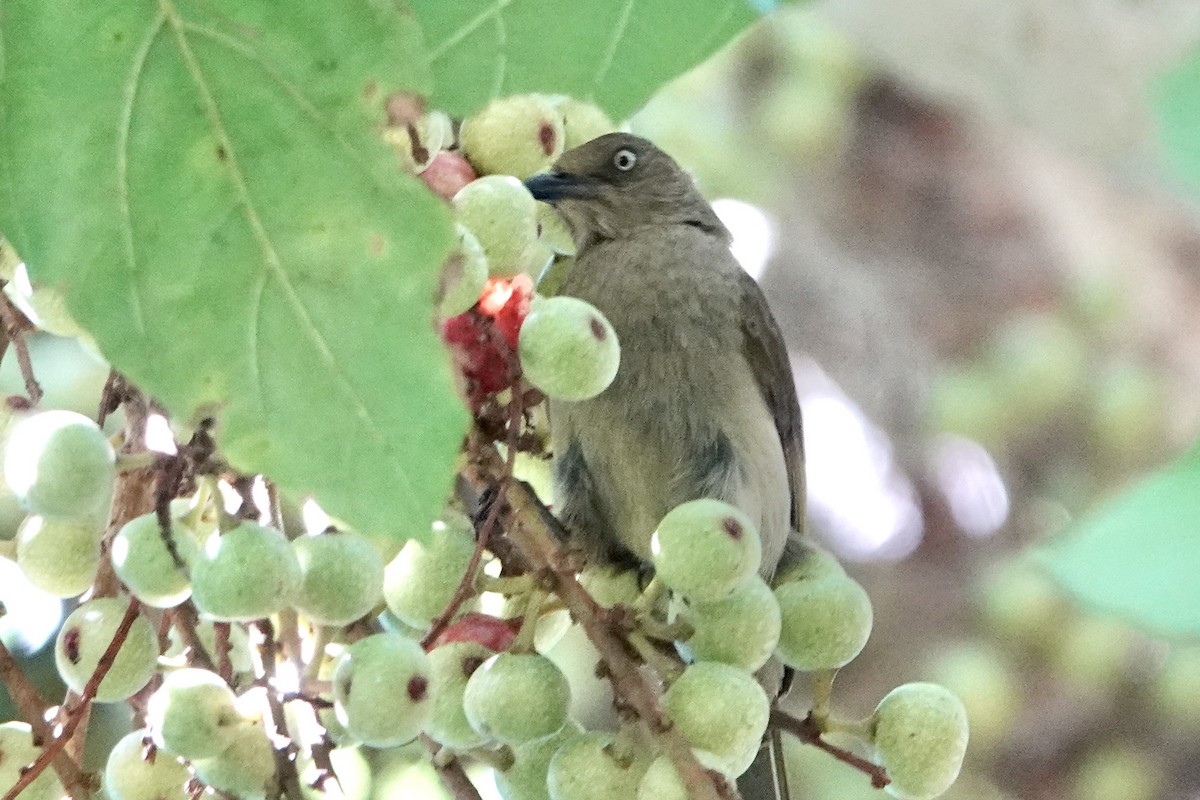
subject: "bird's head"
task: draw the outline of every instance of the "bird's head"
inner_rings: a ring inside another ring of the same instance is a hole
[[[566,220],[578,245],[582,247],[595,241],[621,238],[648,226],[691,224],[727,238],[727,232],[688,174],[669,156],[647,140],[627,133],[609,133],[563,153],[549,172],[532,176],[525,183],[535,198],[554,205]]]

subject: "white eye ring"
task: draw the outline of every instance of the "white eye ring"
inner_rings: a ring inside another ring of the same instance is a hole
[[[613,163],[616,168],[621,171],[629,171],[635,166],[637,159],[637,154],[633,151],[629,149],[621,149],[613,156]]]

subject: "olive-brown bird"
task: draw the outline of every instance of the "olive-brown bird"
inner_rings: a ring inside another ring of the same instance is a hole
[[[771,577],[785,552],[799,557],[805,509],[804,459],[800,411],[784,340],[760,289],[730,253],[731,236],[687,173],[648,140],[613,132],[564,153],[550,171],[525,181],[535,198],[553,204],[568,224],[578,249],[575,261],[558,292],[590,302],[611,321],[621,346],[621,363],[613,383],[593,400],[550,402],[549,412],[554,462],[554,496],[560,519],[592,555],[612,562],[649,561],[651,537],[661,518],[676,505],[698,498],[717,498],[737,506],[757,524],[763,543],[762,575]],[[737,783],[745,800],[764,800],[782,795],[778,735]],[[770,692],[783,682],[781,664],[771,677],[758,676]]]
[[[629,134],[613,132],[564,153],[550,171],[525,182],[535,197],[557,207],[578,245],[576,259],[558,292],[591,302],[611,321],[621,346],[621,364],[612,385],[592,400],[550,402],[556,504],[562,521],[593,554],[612,560],[649,560],[649,541],[662,516],[681,503],[701,497],[721,499],[741,508],[757,525],[763,541],[762,574],[772,575],[790,535],[803,526],[805,495],[800,411],[784,341],[760,289],[729,252],[731,236],[687,173],[649,141]]]

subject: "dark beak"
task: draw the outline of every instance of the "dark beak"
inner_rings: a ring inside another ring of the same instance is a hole
[[[597,194],[597,181],[587,177],[561,172],[550,172],[533,175],[524,182],[535,199],[551,203],[564,199],[585,199],[593,197]]]

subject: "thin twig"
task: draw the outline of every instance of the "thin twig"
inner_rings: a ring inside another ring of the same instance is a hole
[[[286,718],[275,682],[275,674],[278,655],[274,627],[268,618],[255,623],[263,637],[261,652],[264,676],[267,686],[267,697],[274,727],[278,735],[288,740],[286,746],[275,748],[277,787],[277,797],[282,794],[290,800],[304,800],[295,760],[292,757],[293,742],[287,726]]]
[[[431,763],[443,784],[456,800],[482,800],[481,796],[465,772],[459,759],[447,751],[423,733],[420,738],[431,754]],[[445,752],[449,757],[439,757]]]
[[[213,672],[218,671],[215,663],[208,652],[195,627],[198,621],[198,614],[190,601],[178,606],[170,611],[170,617],[173,625],[182,637],[185,648],[185,654],[189,662],[193,666]]]
[[[484,552],[487,548],[498,522],[500,511],[505,504],[505,498],[513,473],[521,424],[523,417],[523,396],[514,384],[510,404],[505,464],[497,485],[497,489],[478,535],[475,549],[456,590],[446,607],[432,623],[421,643],[425,649],[429,649],[457,613],[464,602],[475,593],[474,580]]]
[[[233,670],[231,656],[232,647],[230,639],[231,633],[231,623],[225,622],[214,622],[214,649],[217,661],[217,673],[222,680],[228,684],[233,684]]]
[[[20,370],[31,405],[36,405],[43,396],[43,391],[34,374],[25,334],[35,328],[30,321],[14,307],[8,297],[0,295],[0,318],[8,338],[16,353]]]
[[[802,742],[816,747],[828,753],[837,759],[865,773],[871,779],[872,787],[883,788],[891,782],[884,768],[858,756],[844,749],[831,744],[822,739],[822,731],[811,714],[802,720],[777,709],[771,709],[769,727],[792,734]]]
[[[53,734],[46,720],[47,705],[36,689],[24,674],[6,646],[0,640],[0,679],[17,708],[22,719],[31,726],[34,745],[40,746],[51,740]],[[77,763],[65,754],[61,754],[53,760],[53,766],[63,784],[68,790],[88,788],[89,782]]]
[[[71,710],[59,736],[47,744],[32,765],[25,769],[17,781],[0,800],[13,800],[39,776],[56,756],[67,746],[86,714],[101,682],[111,668],[134,623],[138,618],[139,604],[136,598],[131,598],[125,614],[115,632],[112,640],[100,658],[77,703]]]
[[[613,685],[614,691],[638,716],[663,753],[669,757],[693,800],[721,800],[730,796],[728,786],[720,786],[696,759],[689,744],[685,741],[663,709],[659,691],[646,680],[628,643],[612,629],[604,612],[578,582],[560,546],[554,527],[558,524],[526,483],[514,481],[508,494],[513,513],[512,523],[507,528],[509,538],[537,569],[544,570],[557,593],[598,651]],[[493,447],[477,448],[475,454],[495,464],[500,457]],[[489,464],[479,464],[488,471]]]

